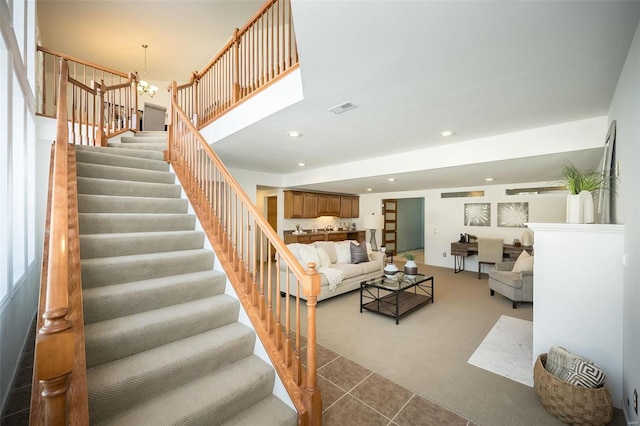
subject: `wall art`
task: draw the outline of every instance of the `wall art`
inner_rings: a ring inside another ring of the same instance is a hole
[[[491,222],[491,203],[465,203],[464,208],[464,226],[490,226]]]
[[[525,223],[528,222],[529,218],[528,202],[521,202],[517,203],[498,203],[498,227],[525,227]]]

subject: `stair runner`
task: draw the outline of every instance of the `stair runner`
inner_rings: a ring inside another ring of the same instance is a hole
[[[253,330],[238,322],[239,302],[225,293],[226,275],[213,269],[214,252],[204,249],[204,233],[195,230],[195,216],[187,213],[187,200],[181,198],[181,190],[163,157],[167,142],[166,132],[152,132],[134,137],[121,137],[121,143],[109,143],[107,147],[76,146],[80,239],[90,420],[91,424],[134,425],[160,425],[169,424],[192,425],[292,425],[297,424],[297,413],[273,394],[275,373],[272,367],[253,354],[256,336]]]

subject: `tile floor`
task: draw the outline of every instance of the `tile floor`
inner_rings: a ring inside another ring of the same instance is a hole
[[[338,354],[318,344],[317,351],[318,381],[322,391],[323,409],[323,426],[363,425],[399,426],[408,425],[449,425],[472,426],[471,422],[431,402]],[[33,369],[33,353],[35,341],[35,323],[33,333],[27,344],[15,384],[11,391],[7,405],[0,422],[4,426],[24,426],[29,424],[29,408],[31,393],[31,381]],[[303,347],[303,360],[305,355]]]
[[[465,426],[474,424],[434,403],[427,400],[342,356],[318,345],[317,350],[318,379],[322,392],[324,426],[363,425],[399,426],[432,425],[456,425]]]

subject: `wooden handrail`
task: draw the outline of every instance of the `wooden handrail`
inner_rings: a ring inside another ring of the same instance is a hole
[[[298,68],[298,57],[293,25],[290,0],[267,0],[262,7],[242,29],[236,29],[232,37],[202,70],[191,75],[189,83],[178,86],[177,97],[178,103],[183,110],[200,129],[273,82]]]
[[[88,404],[85,362],[83,316],[81,294],[77,207],[77,194],[75,180],[75,150],[69,148],[66,114],[67,104],[68,63],[61,63],[61,80],[59,86],[58,120],[57,135],[52,151],[52,160],[43,263],[41,294],[39,305],[38,326],[34,357],[34,378],[30,419],[30,425],[88,424]]]
[[[322,420],[320,389],[317,384],[316,357],[316,303],[320,288],[320,278],[312,264],[307,265],[309,269],[305,271],[198,131],[188,115],[178,106],[177,85],[174,81],[171,91],[171,97],[168,151],[165,158],[171,162],[222,265],[282,381],[299,413],[301,424],[320,425]],[[307,296],[306,369],[302,365],[301,325],[300,316],[301,291]],[[281,280],[280,271],[286,278],[286,286],[298,285],[298,289],[293,308],[288,297],[283,306],[280,296],[274,301],[272,295],[280,290]],[[276,259],[276,271],[272,270],[273,266],[272,257]],[[290,273],[296,278],[290,283]],[[272,275],[274,271],[277,277],[274,282]],[[284,321],[281,313],[284,309]],[[292,332],[295,338],[292,342]]]
[[[54,118],[57,117],[58,92],[51,82],[59,77],[61,68],[58,64],[65,61],[69,75],[68,81],[73,84],[67,85],[68,94],[67,111],[70,129],[70,140],[76,144],[104,145],[107,138],[127,130],[136,131],[138,116],[138,99],[135,85],[138,81],[138,76],[133,73],[124,73],[39,46],[38,47],[40,64],[36,87],[38,102],[38,114]]]

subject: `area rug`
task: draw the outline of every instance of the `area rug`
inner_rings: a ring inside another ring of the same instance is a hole
[[[467,362],[470,364],[529,386],[533,387],[532,328],[532,322],[502,315]]]

